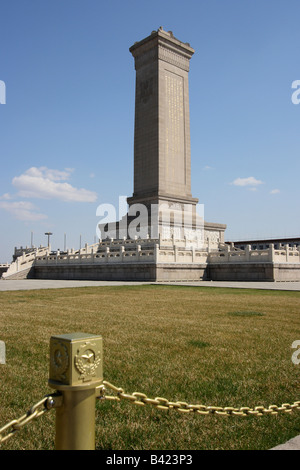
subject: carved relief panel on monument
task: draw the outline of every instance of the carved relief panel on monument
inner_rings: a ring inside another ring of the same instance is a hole
[[[140,82],[139,85],[139,93],[138,98],[141,103],[146,104],[150,99],[153,95],[153,77],[150,77],[150,78]]]
[[[220,236],[219,232],[215,231],[205,231],[205,238],[211,247],[213,245],[218,246],[218,245],[220,241]]]

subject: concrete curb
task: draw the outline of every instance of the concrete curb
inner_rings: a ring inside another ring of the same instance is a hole
[[[279,445],[274,448],[270,449],[271,450],[300,450],[300,436],[298,436],[286,442],[285,444]]]

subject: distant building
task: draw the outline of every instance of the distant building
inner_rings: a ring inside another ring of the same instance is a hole
[[[228,241],[225,243],[228,244],[234,243],[234,247],[244,250],[247,245],[250,245],[251,250],[261,250],[269,248],[273,243],[274,249],[279,249],[284,247],[288,245],[291,248],[300,246],[300,237],[297,238],[287,238],[267,239],[245,240],[232,242]]]

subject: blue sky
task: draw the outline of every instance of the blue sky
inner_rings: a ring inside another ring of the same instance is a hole
[[[0,81],[6,85],[5,104],[0,104],[0,153],[1,163],[0,186],[0,262],[10,261],[15,246],[30,245],[32,236],[35,245],[45,244],[47,231],[53,232],[51,247],[64,249],[64,233],[68,247],[78,248],[80,243],[94,243],[97,222],[96,209],[102,203],[118,204],[119,196],[131,196],[133,191],[133,149],[135,76],[134,63],[128,48],[135,42],[142,39],[161,26],[196,49],[191,61],[189,78],[192,169],[192,193],[205,207],[205,220],[227,224],[226,239],[290,236],[300,236],[299,206],[300,105],[292,103],[292,83],[300,79],[299,56],[300,30],[299,26],[300,4],[299,0],[158,0],[124,0],[120,1],[80,0],[2,0],[0,6],[1,21],[0,38]]]

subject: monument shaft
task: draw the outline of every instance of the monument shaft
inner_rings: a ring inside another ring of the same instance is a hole
[[[129,49],[135,59],[136,79],[134,153],[134,189],[133,196],[127,200],[129,204],[141,203],[147,206],[163,202],[195,204],[199,201],[191,196],[191,164],[188,75],[189,67],[189,61],[195,51],[190,46],[176,39],[171,32],[166,32],[161,28],[141,41],[136,43]]]

